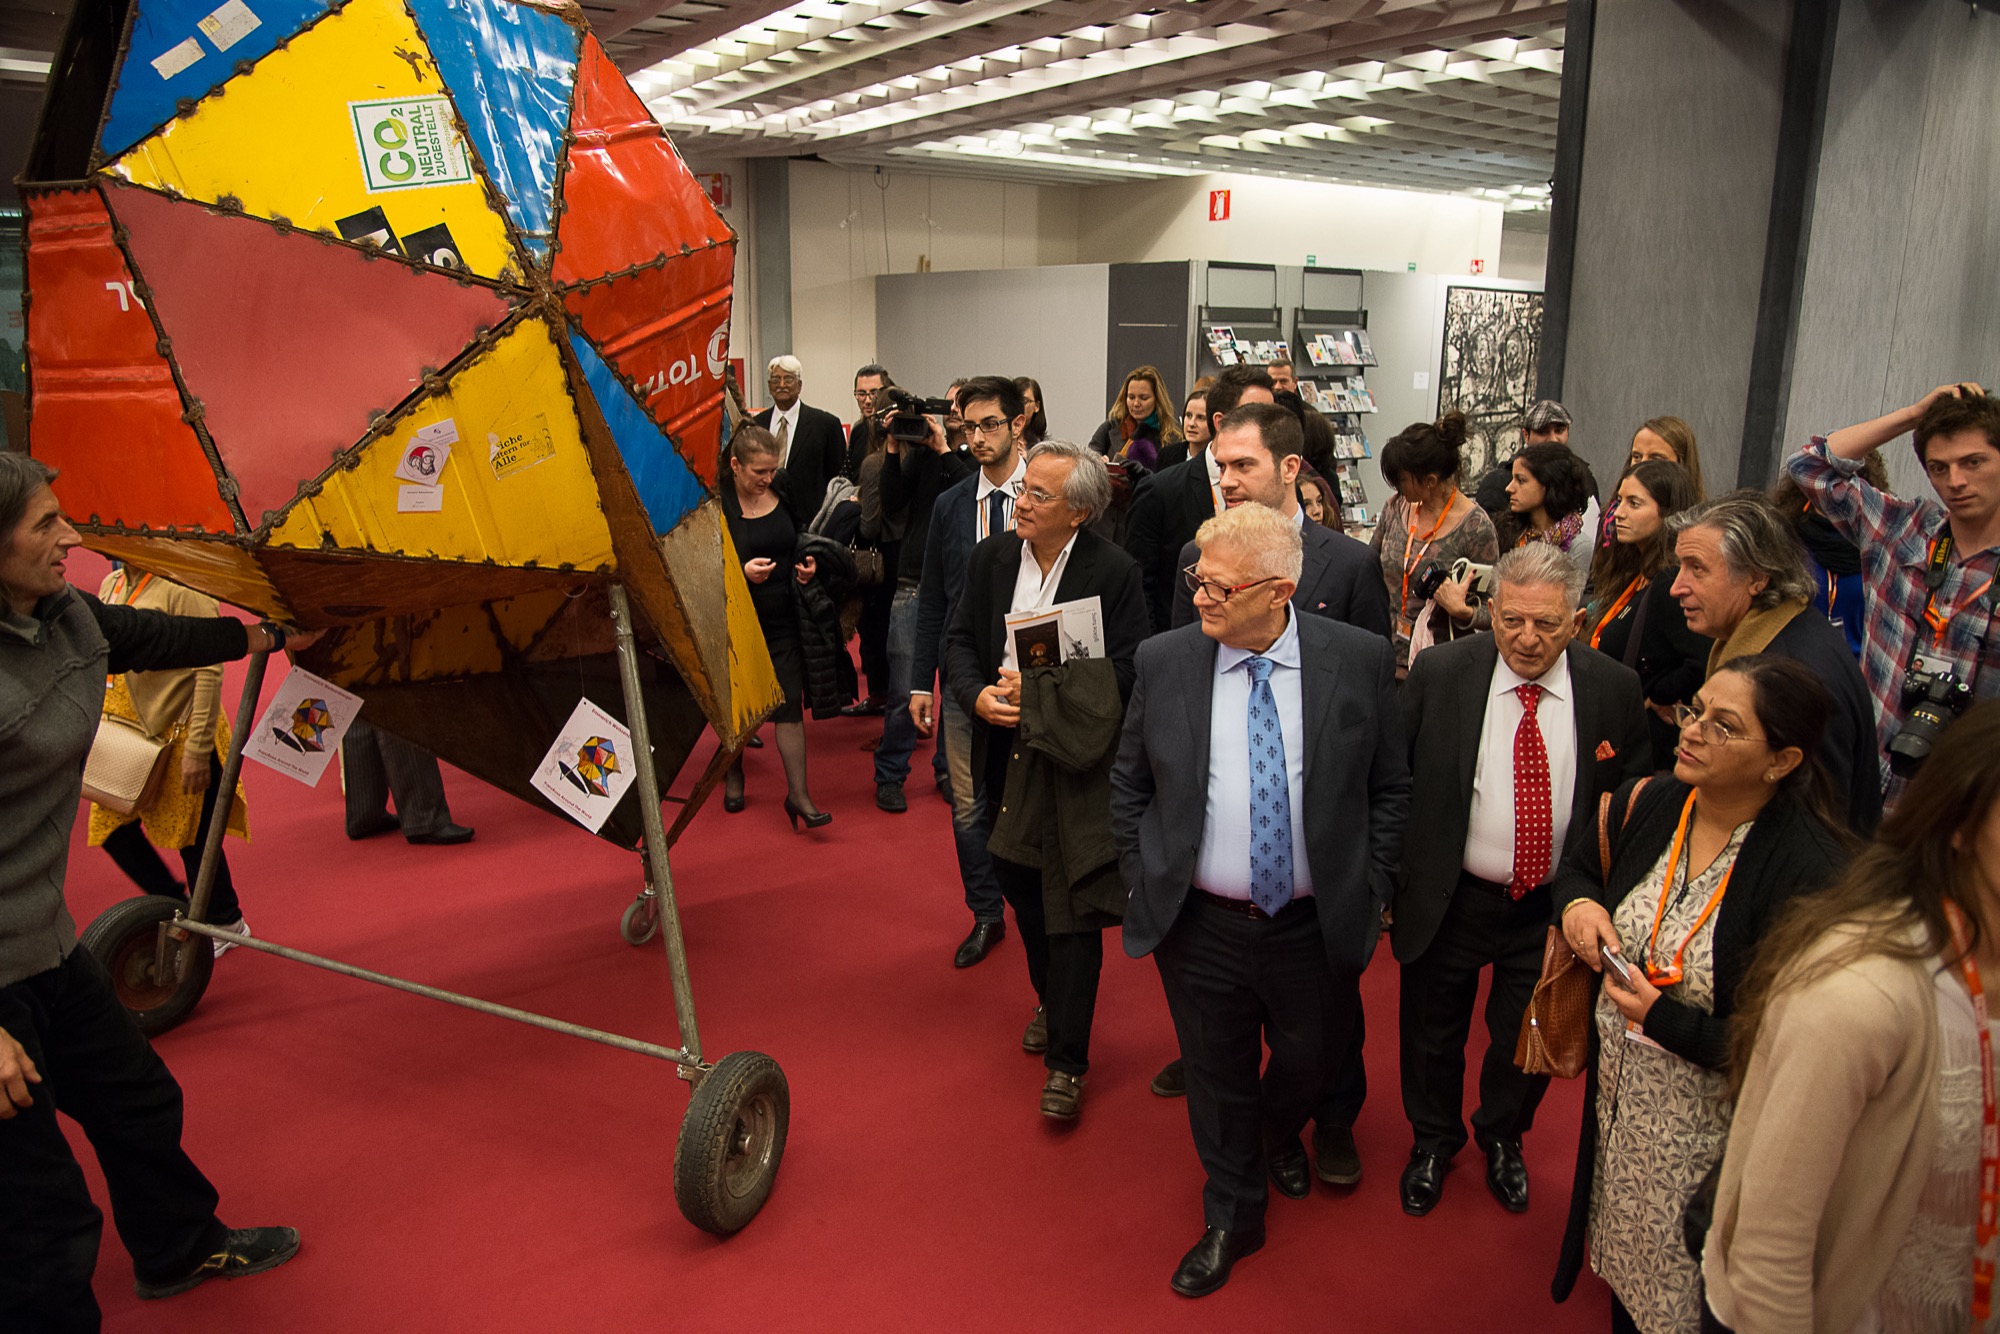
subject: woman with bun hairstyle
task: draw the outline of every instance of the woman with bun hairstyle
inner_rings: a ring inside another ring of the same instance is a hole
[[[1594,494],[1597,487],[1587,464],[1566,445],[1546,443],[1527,446],[1514,457],[1507,489],[1509,510],[1498,522],[1500,545],[1506,551],[1533,541],[1547,542],[1560,548],[1587,574],[1589,570],[1598,533],[1599,508]]]
[[[1465,415],[1454,410],[1435,423],[1421,422],[1409,425],[1383,448],[1380,464],[1384,478],[1396,492],[1385,505],[1370,544],[1380,559],[1394,617],[1398,679],[1407,674],[1413,636],[1422,642],[1441,642],[1483,629],[1490,624],[1485,606],[1468,603],[1463,585],[1447,578],[1428,599],[1418,588],[1419,572],[1432,561],[1446,571],[1461,557],[1477,564],[1492,564],[1501,550],[1492,520],[1460,486],[1466,431]]]
[[[1678,463],[1685,471],[1692,485],[1695,504],[1706,500],[1696,437],[1690,425],[1681,418],[1668,415],[1649,419],[1640,426],[1632,439],[1627,468],[1650,459]]]
[[[1639,674],[1647,702],[1656,768],[1672,768],[1678,733],[1673,721],[1674,706],[1687,702],[1702,683],[1713,641],[1688,629],[1683,608],[1669,592],[1679,568],[1665,520],[1697,503],[1692,482],[1678,463],[1648,459],[1628,467],[1615,492],[1606,543],[1598,549],[1593,562],[1583,634],[1584,642],[1630,666]]]

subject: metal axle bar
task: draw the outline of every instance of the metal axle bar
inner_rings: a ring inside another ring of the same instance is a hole
[[[659,1058],[683,1066],[699,1066],[699,1060],[684,1050],[651,1043],[399,978],[192,920],[183,915],[161,928],[165,932],[183,932],[227,942],[401,991],[643,1055]]]

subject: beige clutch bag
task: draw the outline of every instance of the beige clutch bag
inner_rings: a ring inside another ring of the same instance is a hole
[[[129,815],[151,804],[165,779],[171,740],[154,740],[136,723],[108,715],[100,718],[100,723],[85,766],[82,788],[84,797],[116,813]]]

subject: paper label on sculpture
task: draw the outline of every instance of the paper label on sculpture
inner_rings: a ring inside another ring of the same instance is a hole
[[[404,447],[395,475],[399,478],[428,487],[441,486],[444,469],[451,453],[451,444],[424,440],[425,431],[419,431],[409,444]]]
[[[398,486],[398,513],[433,513],[442,511],[443,491],[439,487],[423,484]]]
[[[367,191],[374,193],[472,182],[473,178],[469,155],[453,124],[450,99],[439,96],[350,103],[349,108],[359,149]]]
[[[220,51],[226,51],[261,25],[261,21],[243,0],[229,0],[198,22],[198,27]]]
[[[245,742],[243,755],[311,786],[317,785],[362,704],[361,698],[296,666],[287,675]]]
[[[163,80],[169,80],[199,62],[205,53],[197,38],[190,37],[152,60],[152,66]]]
[[[497,433],[488,433],[489,462],[496,479],[504,480],[548,460],[556,454],[553,438],[544,415],[536,414],[523,428],[503,436]]]
[[[586,698],[580,700],[531,778],[531,785],[590,832],[598,833],[637,776],[631,736],[624,725]]]

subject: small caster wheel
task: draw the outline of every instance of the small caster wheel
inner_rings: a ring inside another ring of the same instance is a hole
[[[644,944],[654,936],[658,928],[659,920],[657,900],[649,895],[642,895],[629,905],[621,917],[620,928],[621,937],[630,945],[637,946]]]
[[[675,1154],[674,1191],[681,1212],[696,1228],[727,1237],[749,1223],[767,1200],[783,1157],[789,1122],[789,1086],[777,1062],[766,1054],[746,1051],[725,1055],[696,1088],[681,1127]]]
[[[97,917],[80,935],[80,943],[110,974],[116,996],[148,1037],[164,1034],[185,1020],[199,1003],[212,976],[214,944],[206,937],[191,935],[184,941],[167,941],[165,973],[155,968],[158,929],[162,923],[171,921],[186,906],[178,899],[155,895],[143,895],[118,902]]]

